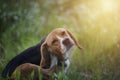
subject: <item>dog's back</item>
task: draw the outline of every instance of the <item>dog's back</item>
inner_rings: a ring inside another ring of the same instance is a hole
[[[8,63],[4,69],[2,73],[2,77],[4,77],[5,78],[8,74],[8,76],[12,76],[11,75],[16,68],[18,66],[24,63],[30,63],[34,64],[39,65],[41,60],[41,55],[40,48],[42,44],[45,40],[45,39],[46,38],[42,39],[40,43],[37,45],[29,48],[24,51],[18,55],[16,56],[9,62]]]

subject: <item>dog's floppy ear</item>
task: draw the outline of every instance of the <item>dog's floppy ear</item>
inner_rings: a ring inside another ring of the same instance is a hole
[[[50,57],[50,53],[47,48],[47,44],[44,42],[42,45],[40,51],[41,49],[41,60],[40,64],[41,68],[49,68],[50,64],[50,60],[51,62]]]
[[[71,32],[67,30],[67,32],[69,35],[73,40],[75,44],[78,48],[83,50],[83,48],[78,42],[75,38],[71,33]]]

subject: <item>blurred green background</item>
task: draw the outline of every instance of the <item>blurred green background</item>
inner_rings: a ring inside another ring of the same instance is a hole
[[[71,57],[71,65],[68,74],[66,74],[66,79],[64,80],[120,80],[120,0],[0,0],[0,74],[6,65],[14,56],[18,54],[22,51],[31,46],[35,45],[40,42],[40,40],[44,37],[55,28],[59,27],[63,27],[71,31],[75,36],[78,40],[81,45],[85,48],[84,53],[82,53],[76,48]],[[4,80],[1,76],[0,80]]]

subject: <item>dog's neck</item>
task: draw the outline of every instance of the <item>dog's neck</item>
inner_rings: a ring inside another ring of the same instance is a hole
[[[50,68],[51,68],[56,65],[58,64],[58,60],[56,56],[52,55],[50,55],[51,59],[51,63]]]
[[[65,58],[64,61],[57,60],[59,59],[54,55],[50,55],[51,59],[51,63],[50,68],[51,68],[56,65],[62,67],[63,66],[65,70],[64,70],[66,74],[67,69],[68,69],[70,64],[69,57],[69,52],[65,54],[64,57]]]

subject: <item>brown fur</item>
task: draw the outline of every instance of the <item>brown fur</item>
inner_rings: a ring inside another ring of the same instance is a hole
[[[60,42],[56,36],[60,36],[60,37],[64,38],[69,36],[74,42],[76,46],[80,49],[83,49],[81,45],[80,47],[80,45],[73,35],[70,33],[71,32],[63,28],[58,28],[54,30],[50,33],[49,34],[46,39],[46,40],[42,46],[41,51],[42,58],[41,61],[40,65],[41,67],[48,66],[50,64],[49,57],[50,57],[48,53],[49,52],[51,52],[52,55],[55,55],[59,58],[57,59],[62,61],[65,59],[62,57],[63,51],[60,47]],[[57,46],[54,46],[55,45]]]
[[[33,80],[39,80],[39,76],[42,76],[42,80],[49,80],[50,79],[50,75],[51,77],[56,71],[56,73],[60,71],[61,69],[61,67],[55,66],[50,69],[46,69],[40,68],[41,67],[30,63],[26,63],[24,64],[23,64],[16,68],[16,69],[12,75],[9,80],[16,80],[16,77],[18,77],[17,73],[16,72],[16,71],[21,73],[20,74],[19,77],[20,75],[20,80],[25,80],[23,79],[27,80],[31,80],[31,74],[33,74]]]

